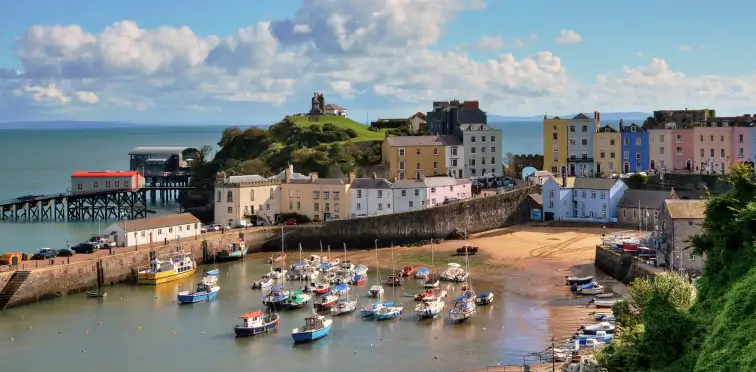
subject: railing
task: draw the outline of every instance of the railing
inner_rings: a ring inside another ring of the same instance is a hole
[[[11,199],[0,201],[0,205],[6,205],[22,203],[42,201],[62,197],[66,197],[70,195],[66,193],[58,193],[60,194],[37,195],[33,197],[22,197]]]

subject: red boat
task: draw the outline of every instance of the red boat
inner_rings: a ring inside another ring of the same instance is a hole
[[[639,245],[637,244],[626,242],[624,242],[622,247],[624,251],[624,252],[631,253],[637,253],[639,249]]]
[[[363,275],[355,274],[355,275],[351,281],[350,280],[349,284],[354,285],[364,285],[365,279],[365,275]]]
[[[330,287],[329,285],[325,284],[317,284],[312,287],[312,292],[317,295],[322,295],[329,291]]]
[[[327,295],[321,297],[318,302],[316,302],[314,306],[317,311],[329,310],[337,304],[339,300],[339,297],[335,295]]]
[[[287,254],[283,253],[285,254],[280,254],[274,258],[275,257],[269,257],[266,261],[266,263],[271,264],[275,262],[280,262],[286,259],[287,258]]]
[[[399,272],[400,276],[405,277],[406,277],[410,276],[413,272],[414,270],[412,266],[406,266]]]
[[[417,301],[421,301],[426,297],[433,294],[433,289],[429,289],[425,291],[416,295],[415,294],[414,300]]]

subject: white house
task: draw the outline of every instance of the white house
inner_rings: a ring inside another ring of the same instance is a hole
[[[465,178],[494,177],[502,177],[502,131],[484,124],[463,124],[459,126],[462,132],[465,155],[464,156],[466,162],[464,176]]]
[[[429,207],[434,207],[442,204],[448,199],[469,199],[472,195],[472,182],[468,179],[457,179],[446,176],[435,176],[433,177],[424,177],[423,180],[426,186],[426,205]]]
[[[359,217],[364,217],[390,214],[394,212],[393,203],[393,194],[392,183],[383,178],[375,178],[375,174],[373,178],[357,178],[353,180],[349,189],[350,214],[352,218]]]
[[[347,110],[344,108],[338,105],[334,104],[326,104],[324,107],[324,114],[327,115],[341,116],[346,117],[347,115]]]
[[[445,162],[448,176],[459,179],[464,178],[465,156],[465,151],[464,146],[461,142],[457,143],[450,143],[452,142],[446,144],[445,149]]]
[[[162,244],[166,241],[172,241],[179,238],[184,239],[195,237],[201,235],[201,221],[190,213],[177,214],[136,220],[131,220],[118,222],[105,229],[104,234],[112,237],[118,246],[127,246],[144,245],[153,243]]]
[[[605,222],[617,222],[617,207],[627,187],[621,180],[615,179],[575,177],[566,177],[558,178],[550,177],[544,182],[542,195],[543,203],[544,220],[571,220]]]
[[[398,180],[393,183],[393,205],[394,213],[404,212],[423,209],[426,208],[426,202],[427,198],[426,194],[427,190],[427,185],[421,180]]]

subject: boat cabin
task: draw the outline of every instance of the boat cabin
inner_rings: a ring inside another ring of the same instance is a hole
[[[252,327],[261,325],[264,314],[262,311],[256,311],[254,312],[250,312],[242,315],[238,318],[242,319],[242,327]]]
[[[323,321],[323,317],[314,315],[309,317],[305,318],[305,326],[303,330],[306,331],[318,330],[323,328],[324,326]]]

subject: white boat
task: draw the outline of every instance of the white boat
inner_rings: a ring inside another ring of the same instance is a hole
[[[436,318],[444,310],[445,304],[444,300],[438,299],[422,299],[415,308],[416,316],[420,319]]]
[[[377,321],[384,320],[395,319],[399,317],[403,314],[403,305],[394,303],[394,306],[384,306],[379,309],[375,315]],[[394,263],[394,250],[392,244],[391,248],[392,258],[392,272],[395,272]],[[392,286],[392,302],[395,301],[395,286]],[[391,277],[395,275],[391,275]]]
[[[382,285],[378,284],[374,284],[369,290],[369,296],[375,298],[383,295],[385,291]]]
[[[594,298],[586,305],[588,306],[592,305],[596,307],[597,308],[610,308],[616,303],[622,300],[618,299],[613,299],[603,300]]]
[[[455,303],[449,314],[451,319],[456,323],[461,322],[472,317],[476,313],[475,294],[473,291],[465,291],[463,294],[455,299]]]
[[[464,272],[465,271],[461,269],[461,265],[460,265],[456,263],[449,263],[446,268],[440,275],[440,279],[448,281],[454,281],[457,276],[458,275]]]
[[[613,323],[617,320],[616,319],[613,313],[596,313],[595,315],[594,313],[594,318],[596,321]]]
[[[273,285],[273,280],[270,276],[270,275],[266,274],[261,277],[261,279],[252,283],[252,288],[255,289],[261,289],[269,287]]]
[[[363,276],[367,275],[368,269],[368,267],[364,265],[357,265],[353,270],[355,274],[359,275],[363,275]]]
[[[308,281],[309,282],[316,281],[316,280],[319,276],[320,272],[318,271],[316,267],[310,266],[308,266],[301,270],[301,276],[300,280]]]
[[[320,277],[322,282],[331,283],[333,283],[337,277],[336,273],[332,272],[321,272]]]
[[[608,322],[604,321],[599,323],[591,325],[584,325],[579,328],[578,334],[587,335],[597,335],[601,331],[608,333],[613,333],[615,329],[615,326]]]
[[[311,255],[304,260],[311,266],[316,266],[320,264],[321,262],[321,257],[317,255]]]
[[[380,265],[378,260],[378,256],[377,239],[375,242],[375,252],[377,272],[377,280],[375,285],[371,286],[368,292],[369,296],[374,298],[378,298],[384,294],[384,289],[381,284],[380,271]]]
[[[424,289],[425,288],[437,288],[440,284],[439,278],[437,275],[431,274],[425,281],[423,284]]]
[[[454,277],[452,281],[455,282],[463,282],[467,281],[468,277],[469,277],[469,273],[463,271],[454,276]]]
[[[577,289],[576,293],[578,294],[587,295],[591,295],[602,294],[604,291],[604,287],[595,282],[593,282],[588,285],[582,286],[581,287]]]
[[[284,277],[288,271],[288,270],[280,268],[276,268],[268,274],[274,279],[280,279]]]
[[[355,266],[350,260],[346,260],[342,262],[341,263],[339,266],[342,270],[346,270],[352,273],[355,268]]]
[[[347,314],[352,312],[356,309],[357,305],[357,300],[351,300],[345,299],[347,300],[340,300],[331,310],[332,315],[336,316],[337,315]]]

